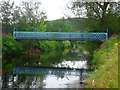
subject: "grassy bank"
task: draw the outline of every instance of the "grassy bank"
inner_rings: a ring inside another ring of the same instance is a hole
[[[95,69],[94,71],[89,74],[89,79],[86,83],[86,87],[89,88],[118,88],[118,48],[120,45],[120,36],[112,36],[109,40],[101,45],[100,49],[94,52],[93,59],[93,66]]]

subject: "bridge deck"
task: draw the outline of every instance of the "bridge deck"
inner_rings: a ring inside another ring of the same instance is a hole
[[[85,32],[86,33],[76,32],[28,32],[18,31],[14,31],[13,34],[14,38],[17,39],[30,39],[37,40],[35,39],[44,40],[88,40],[99,41],[103,41],[107,40],[107,33],[92,33],[94,32],[89,33]]]

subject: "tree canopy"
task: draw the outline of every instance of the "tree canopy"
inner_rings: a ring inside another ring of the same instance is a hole
[[[47,18],[44,12],[42,11],[40,5],[41,7],[41,3],[38,1],[23,1],[20,5],[20,6],[15,5],[14,2],[10,2],[10,0],[6,0],[8,1],[1,1],[1,5],[0,10],[1,15],[2,15],[0,19],[1,19],[3,26],[2,30],[5,31],[10,31],[14,28],[12,27],[16,27],[17,29],[26,30],[38,30],[40,26],[45,27],[44,24],[44,20]],[[37,29],[34,29],[35,28]]]
[[[69,7],[75,15],[75,16],[79,17],[83,16],[83,15],[89,19],[89,22],[85,22],[91,27],[90,29],[94,31],[106,31],[107,29],[111,32],[119,33],[120,28],[119,28],[118,24],[120,23],[118,22],[120,18],[120,2],[79,2],[75,1],[71,3],[72,5],[73,6]],[[95,22],[93,21],[94,19],[95,21]]]

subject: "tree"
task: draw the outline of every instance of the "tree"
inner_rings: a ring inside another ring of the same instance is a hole
[[[10,0],[6,0],[8,1],[1,1],[1,5],[0,10],[1,16],[2,14],[1,18],[0,18],[3,24],[3,31],[6,30],[11,31],[9,30],[13,31],[11,30],[15,27],[20,30],[29,30],[31,31],[36,30],[35,28],[40,31],[39,28],[41,27],[39,27],[40,25],[44,26],[45,24],[44,25],[44,20],[47,18],[45,14],[41,9],[40,7],[41,3],[38,1],[32,1],[30,0],[29,2],[27,1],[23,1],[21,4],[21,6],[16,6],[13,1],[11,4]],[[43,29],[42,31],[44,31]]]
[[[14,2],[10,3],[10,0],[4,1],[6,0],[2,1],[1,0],[0,8],[0,12],[2,16],[0,18],[2,22],[2,30],[10,30],[11,29],[10,26],[12,23],[12,16],[13,10]]]
[[[93,21],[93,20],[97,21],[95,22],[96,24],[94,25],[100,25],[92,28],[95,28],[94,30],[96,29],[96,27],[100,32],[101,31],[106,31],[108,29],[112,32],[118,32],[119,27],[117,26],[118,22],[118,18],[120,15],[119,11],[120,11],[119,5],[120,3],[118,2],[72,2],[72,7],[70,8],[74,13],[76,16],[80,17],[84,14],[88,19]],[[114,24],[112,26],[114,27],[110,27],[109,28],[110,24]],[[91,23],[86,22],[91,25],[92,24],[94,23],[89,22]],[[115,29],[116,27],[116,31],[112,29]],[[85,13],[80,13],[83,12]],[[114,22],[113,20],[114,17]],[[97,27],[101,27],[99,28],[98,28]]]
[[[41,3],[39,1],[35,1],[25,2],[26,1],[22,2],[21,6],[19,7],[20,9],[19,8],[20,16],[19,21],[18,19],[19,24],[17,24],[19,28],[20,27],[22,26],[22,25],[26,27],[20,28],[26,30],[35,31],[33,30],[38,31],[39,30],[40,32],[40,28],[39,26],[45,27],[47,27],[43,25],[45,25],[44,22],[45,18],[46,20],[46,16],[44,12],[40,10],[42,9],[40,7]],[[43,30],[41,30],[41,31],[45,31]]]
[[[3,25],[3,29],[1,30],[6,31],[3,33],[7,33],[6,32],[7,29],[8,33],[12,33],[13,31],[14,26],[18,31],[22,30],[23,31],[46,31],[46,26],[45,21],[46,17],[45,13],[41,10],[40,5],[41,7],[41,3],[38,1],[37,0],[35,1],[29,0],[31,1],[25,1],[20,4],[20,6],[16,6],[13,1],[11,4],[10,1],[11,0],[6,0],[8,1],[0,1],[2,2],[1,5],[0,12],[2,16],[1,18]],[[39,48],[39,41],[33,40],[34,41],[26,40],[25,42],[23,41],[18,41],[22,43],[22,48],[23,50],[26,49],[30,50],[32,48]],[[10,50],[11,52],[12,47],[14,48],[13,44],[12,46],[7,45],[9,46],[7,46],[7,51],[4,52],[6,52]],[[8,43],[11,41],[6,42]],[[7,39],[9,37],[8,35]]]

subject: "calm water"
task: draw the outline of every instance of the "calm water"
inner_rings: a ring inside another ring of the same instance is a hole
[[[3,77],[2,75],[3,83],[3,88],[29,88],[27,89],[32,88],[83,88],[80,84],[81,76],[85,78],[87,74],[85,69],[87,69],[87,58],[88,52],[87,52],[82,49],[81,50],[77,49],[66,49],[64,50],[55,50],[43,53],[37,56],[27,56],[11,57],[7,57],[3,58]],[[47,67],[42,69],[38,67],[40,66],[41,67]],[[61,68],[72,68],[70,69],[60,69]],[[82,70],[76,70],[78,69],[84,69]],[[56,69],[57,67],[58,69]]]

